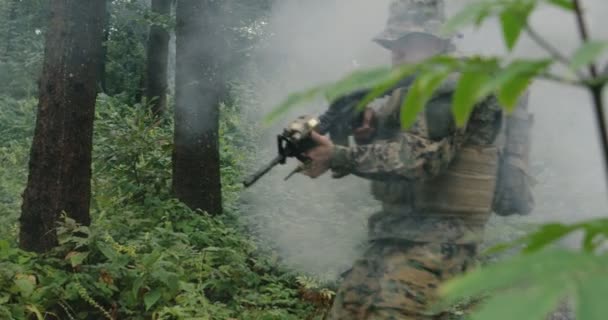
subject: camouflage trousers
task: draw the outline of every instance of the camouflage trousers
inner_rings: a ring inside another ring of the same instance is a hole
[[[405,319],[446,319],[447,314],[443,313],[431,314],[428,309],[436,300],[438,286],[444,281],[467,270],[474,265],[476,246],[472,245],[465,245],[434,243],[419,243],[401,240],[379,240],[373,242],[363,257],[354,264],[353,268],[344,275],[344,279],[336,295],[335,301],[329,316],[330,320]]]

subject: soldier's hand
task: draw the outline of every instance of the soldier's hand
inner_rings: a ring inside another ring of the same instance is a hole
[[[302,173],[312,178],[316,178],[322,175],[330,169],[330,162],[334,152],[334,145],[330,139],[313,131],[311,137],[317,144],[317,146],[303,154],[310,159]]]
[[[376,133],[375,116],[374,109],[369,108],[364,111],[361,125],[353,131],[353,136],[357,144],[369,144],[373,139]]]

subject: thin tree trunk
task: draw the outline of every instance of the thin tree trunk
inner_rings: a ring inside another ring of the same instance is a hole
[[[155,116],[160,116],[166,111],[166,94],[168,85],[167,80],[167,72],[170,34],[167,29],[161,26],[153,25],[150,28],[147,52],[147,58],[146,95],[148,102],[155,98],[157,99],[151,104],[151,110]],[[153,13],[166,16],[170,15],[171,11],[171,0],[152,0],[151,5],[151,9]]]
[[[215,20],[220,16],[220,1],[181,0],[177,2],[176,55],[176,94],[174,151],[173,158],[173,186],[176,196],[191,208],[203,210],[211,214],[218,214],[222,211],[218,131],[219,127],[219,105],[224,86],[221,74],[221,66],[220,62],[224,40],[220,31],[222,26]]]
[[[51,0],[51,17],[47,34],[44,63],[40,87],[38,113],[30,156],[28,181],[23,197],[20,231],[20,247],[26,250],[41,252],[47,251],[57,244],[56,223],[62,211],[82,225],[90,225],[89,205],[91,190],[91,159],[93,124],[99,61],[101,54],[102,31],[105,8],[105,0]]]

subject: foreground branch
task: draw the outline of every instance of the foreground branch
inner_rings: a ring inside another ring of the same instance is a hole
[[[545,50],[555,59],[562,64],[568,68],[570,68],[571,62],[569,58],[567,57],[555,47],[541,36],[528,24],[525,29],[530,38],[538,45]],[[575,69],[575,73],[580,79],[584,79],[584,75]]]
[[[600,132],[601,141],[604,160],[604,166],[607,182],[608,180],[608,127],[606,123],[604,108],[602,98],[602,93],[605,83],[600,81],[588,86],[593,99],[595,115]],[[589,35],[582,10],[580,3],[580,0],[573,0],[574,7],[579,33],[584,43],[586,43],[589,39]],[[589,66],[589,70],[592,80],[596,80],[599,76],[597,67],[593,62]]]

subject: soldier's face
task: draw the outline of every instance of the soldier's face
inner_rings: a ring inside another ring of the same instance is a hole
[[[439,53],[444,49],[444,43],[442,40],[430,35],[422,34],[413,34],[407,36],[393,45],[391,49],[392,55],[392,62],[394,66],[406,64],[418,63]]]

